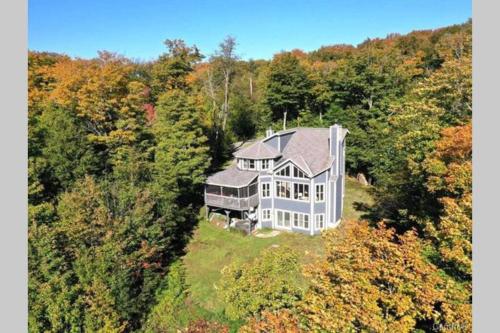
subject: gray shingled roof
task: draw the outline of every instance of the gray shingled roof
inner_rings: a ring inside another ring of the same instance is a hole
[[[292,161],[299,167],[311,175],[315,175],[323,171],[329,167],[333,161],[333,157],[329,153],[329,128],[299,128],[301,127],[293,129],[295,133],[291,136],[290,140],[283,150],[282,156],[277,165],[279,165],[288,160]],[[289,132],[292,130],[288,130],[285,132]]]
[[[334,159],[330,154],[329,149],[329,128],[313,128],[299,127],[275,133],[275,135],[289,133],[293,133],[282,153],[264,142],[267,138],[261,140],[249,146],[240,149],[234,155],[239,158],[248,158],[257,159],[281,157],[274,166],[278,167],[287,161],[291,161],[311,176],[314,176],[330,167]],[[212,175],[207,180],[207,184],[222,185],[236,187],[246,186],[258,175],[258,171],[239,170],[234,162],[233,165],[227,169]],[[342,128],[342,139],[348,134],[348,129]]]
[[[261,159],[266,159],[277,158],[282,154],[277,150],[269,145],[261,141],[258,141],[250,146],[240,149],[233,155],[238,158]]]
[[[233,187],[242,187],[247,185],[258,176],[258,171],[247,171],[239,170],[236,164],[234,164],[230,167],[222,171],[216,173],[208,177],[206,183],[208,184],[224,186]]]

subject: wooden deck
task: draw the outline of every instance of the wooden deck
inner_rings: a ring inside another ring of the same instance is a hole
[[[234,210],[240,210],[238,211],[248,210],[252,207],[257,207],[259,200],[257,193],[249,197],[243,198],[231,197],[206,193],[205,194],[205,204],[209,206],[229,209]]]

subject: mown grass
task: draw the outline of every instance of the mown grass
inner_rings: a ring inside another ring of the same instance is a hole
[[[235,262],[246,262],[258,256],[261,251],[274,245],[291,248],[299,254],[302,263],[308,263],[322,255],[323,250],[321,237],[317,237],[290,233],[282,233],[276,237],[266,238],[258,238],[251,236],[245,236],[237,232],[230,232],[214,225],[203,219],[200,223],[193,239],[189,245],[184,261],[187,269],[187,281],[192,299],[200,306],[210,311],[219,312],[223,310],[224,306],[217,296],[216,286],[220,278],[222,267]]]
[[[221,277],[221,271],[225,266],[235,262],[247,262],[257,257],[264,249],[272,246],[289,247],[298,253],[302,264],[312,263],[323,255],[322,237],[282,232],[279,236],[268,238],[257,238],[253,236],[245,236],[240,233],[225,230],[205,220],[201,219],[193,238],[187,248],[187,253],[183,259],[187,272],[186,282],[189,286],[189,302],[203,312],[203,317],[220,316],[225,306],[217,294],[217,285]],[[363,212],[360,208],[360,204],[368,205],[372,203],[366,187],[359,184],[355,179],[347,178],[344,208],[344,219],[359,219]],[[306,288],[306,283],[302,276],[291,276],[290,279],[299,279]]]
[[[373,203],[373,199],[369,192],[371,186],[365,186],[360,184],[356,179],[351,177],[347,177],[345,183],[344,209],[343,216],[343,220],[357,220],[361,219],[363,215],[367,213],[365,207],[370,207]]]

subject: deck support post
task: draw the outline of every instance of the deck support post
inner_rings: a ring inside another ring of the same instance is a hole
[[[226,214],[226,218],[227,228],[228,232],[230,228],[230,219],[229,214],[230,216],[230,210],[224,210]]]

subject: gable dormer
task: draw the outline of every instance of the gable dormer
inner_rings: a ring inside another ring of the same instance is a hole
[[[270,170],[274,167],[274,162],[277,158],[281,157],[281,153],[270,145],[261,141],[255,143],[238,151],[234,155],[237,160],[237,164],[239,169],[243,170],[258,171]]]

